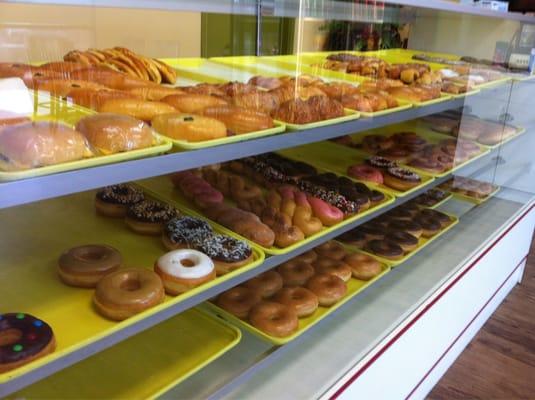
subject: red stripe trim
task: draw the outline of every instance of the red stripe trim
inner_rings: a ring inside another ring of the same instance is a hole
[[[495,297],[497,293],[498,293],[511,277],[526,260],[528,256],[527,254],[518,265],[514,269],[491,296],[485,304],[481,308],[472,319],[459,334],[448,347],[439,358],[428,371],[413,389],[406,398],[407,399],[411,396],[429,375],[440,362],[468,329],[484,310],[487,306]]]
[[[430,309],[447,292],[469,271],[499,242],[522,220],[526,217],[526,215],[535,207],[535,203],[516,220],[486,249],[460,274],[428,304],[406,325],[391,339],[369,360],[350,378],[330,397],[330,400],[334,400],[342,393],[386,351],[390,347],[407,331]]]

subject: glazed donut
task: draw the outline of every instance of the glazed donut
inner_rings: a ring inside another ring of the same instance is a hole
[[[302,261],[309,264],[313,263],[318,257],[317,253],[312,249],[292,259],[294,261]]]
[[[338,240],[349,245],[359,248],[363,248],[366,243],[366,234],[357,228],[349,231],[336,238]]]
[[[327,274],[337,276],[345,282],[349,281],[352,275],[351,268],[342,260],[336,260],[329,258],[320,258],[312,264],[317,274]]]
[[[430,238],[439,232],[442,228],[440,221],[435,217],[431,217],[423,215],[419,215],[415,218],[415,222],[419,224],[422,228],[422,236],[426,238]]]
[[[416,249],[419,243],[418,238],[404,231],[394,231],[388,233],[385,237],[386,240],[391,241],[397,244],[402,248],[405,253],[412,251]]]
[[[241,319],[245,319],[247,318],[252,307],[259,303],[262,299],[259,293],[255,290],[240,286],[237,286],[219,295],[216,301],[216,304],[223,309]]]
[[[211,226],[206,222],[197,218],[186,216],[170,219],[165,225],[162,234],[162,240],[165,246],[169,250],[174,250],[184,248],[195,248],[199,242],[208,236],[209,237],[214,234]]]
[[[288,247],[305,239],[304,233],[296,226],[291,226],[279,225],[275,224],[272,228],[275,235],[275,246],[282,248]]]
[[[387,240],[373,240],[368,242],[366,246],[366,250],[380,257],[392,260],[397,260],[402,258],[404,254],[403,249],[397,243]]]
[[[444,228],[451,224],[451,219],[448,215],[436,210],[430,209],[424,209],[420,211],[420,215],[427,217],[434,218],[440,222],[442,228]]]
[[[185,292],[203,284],[211,280],[215,279],[216,275],[214,264],[208,256],[196,250],[188,249],[179,249],[166,253],[157,260],[154,266],[154,270],[160,277],[163,283],[166,293],[172,295],[177,295]]]
[[[294,308],[297,314],[298,318],[306,317],[311,315],[315,312],[319,305],[318,297],[311,291],[303,287],[286,287],[277,292],[273,299],[278,303]]]
[[[250,263],[253,259],[253,253],[251,247],[243,241],[228,236],[215,234],[209,236],[199,237],[195,244],[196,249],[210,257],[215,265],[216,272],[218,276],[228,273]]]
[[[317,274],[310,279],[307,283],[306,288],[312,291],[318,298],[320,306],[327,307],[334,304],[344,297],[347,291],[347,286],[345,282],[337,276],[328,274]]]
[[[150,270],[130,268],[131,269],[122,269],[104,276],[97,284],[93,299],[94,304],[99,313],[108,318],[114,320],[123,320],[163,302],[165,295],[163,284],[159,276]]]
[[[282,278],[285,287],[292,286],[304,286],[308,280],[315,274],[314,268],[309,264],[303,261],[292,259],[280,265],[277,270]]]
[[[289,306],[278,303],[265,301],[261,301],[250,310],[249,315],[249,320],[253,326],[271,336],[278,337],[286,337],[296,332],[299,326],[298,317],[294,308]]]
[[[314,251],[321,257],[326,257],[330,258],[334,260],[340,260],[344,258],[346,254],[345,248],[339,243],[333,240],[330,240],[314,248]]]
[[[419,185],[421,182],[421,177],[417,174],[407,169],[399,167],[392,167],[387,169],[384,175],[384,184],[397,190],[406,191],[414,187]]]
[[[386,158],[378,156],[373,156],[365,160],[367,164],[374,168],[383,169],[398,167],[397,163]]]
[[[179,216],[178,210],[170,205],[161,202],[149,200],[144,200],[130,206],[127,211],[125,221],[128,227],[134,231],[134,232],[146,235],[160,235],[165,224],[170,220]]]
[[[422,226],[415,222],[408,220],[391,220],[388,224],[388,229],[396,231],[403,231],[408,233],[417,238],[421,236],[423,232]]]
[[[8,313],[6,314],[0,314],[0,373],[2,373],[18,368],[35,360],[51,353],[55,350],[56,344],[54,333],[49,325],[29,314],[17,313]]]
[[[283,287],[283,280],[281,276],[278,272],[271,270],[272,271],[267,271],[245,282],[244,286],[253,290],[257,292],[263,298],[268,298],[275,294],[279,290]]]
[[[347,172],[348,175],[356,179],[371,182],[378,184],[383,184],[383,174],[379,170],[374,167],[362,164],[354,165],[348,167]]]
[[[344,214],[341,210],[334,206],[316,197],[311,196],[307,196],[307,199],[310,204],[313,211],[313,215],[320,219],[323,225],[328,226],[332,226],[340,222],[344,219]]]
[[[357,279],[366,281],[371,279],[378,275],[382,270],[380,262],[368,255],[361,253],[353,253],[347,255],[344,259],[344,261],[351,269],[353,277]]]
[[[128,207],[144,200],[144,195],[142,190],[127,184],[120,184],[118,185],[108,186],[98,191],[95,196],[95,207],[98,214],[110,217],[125,217]]]
[[[118,250],[108,245],[84,245],[71,248],[60,255],[58,262],[58,273],[61,280],[66,284],[71,286],[88,288],[95,287],[99,280],[104,276],[119,269],[122,263],[122,257]]]

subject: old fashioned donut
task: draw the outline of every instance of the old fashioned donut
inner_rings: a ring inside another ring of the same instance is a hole
[[[51,353],[55,350],[56,344],[54,334],[50,326],[43,321],[31,315],[22,313],[8,313],[4,314],[0,314],[0,373],[13,370]]]
[[[329,258],[325,257],[321,257],[313,263],[314,268],[318,274],[327,274],[337,276],[345,282],[349,281],[352,275],[351,269],[344,261],[340,260],[336,260]]]
[[[173,295],[178,295],[216,278],[216,272],[213,261],[208,256],[196,250],[190,249],[178,249],[167,253],[160,257],[156,262],[154,266],[154,270],[160,277],[163,283],[166,293]]]
[[[361,253],[353,253],[347,255],[344,259],[344,261],[351,269],[353,277],[357,279],[366,281],[371,279],[378,275],[382,270],[380,262],[368,255]]]
[[[306,317],[311,315],[315,312],[319,305],[318,297],[311,291],[303,287],[285,287],[275,294],[273,300],[278,303],[294,308],[297,314],[298,318]]]
[[[251,247],[243,241],[224,235],[214,234],[200,238],[195,243],[195,248],[210,257],[214,263],[217,275],[220,276],[235,270],[249,263],[253,260],[253,253]]]
[[[315,270],[310,264],[300,260],[292,259],[280,265],[277,269],[282,278],[285,287],[292,286],[301,286],[305,285],[308,280],[315,274]]]
[[[348,175],[356,179],[371,182],[378,184],[383,184],[384,179],[382,174],[379,170],[374,167],[368,165],[362,164],[354,165],[348,167],[347,172]]]
[[[412,251],[417,248],[418,244],[418,238],[405,231],[393,231],[388,233],[385,237],[385,239],[393,242],[399,245],[405,253]]]
[[[342,245],[336,241],[330,240],[314,248],[314,250],[320,257],[327,257],[335,260],[339,260],[343,259],[346,254],[346,251]]]
[[[249,315],[249,320],[253,326],[271,336],[278,337],[286,337],[296,332],[299,325],[297,313],[293,307],[269,301],[261,301],[250,310]]]
[[[247,318],[252,307],[254,306],[262,300],[262,298],[258,292],[252,289],[240,286],[237,286],[219,295],[216,301],[216,304],[223,309],[241,319],[245,319]]]
[[[306,287],[308,289],[318,296],[319,304],[322,306],[327,307],[334,304],[344,297],[347,291],[346,283],[343,280],[336,276],[328,274],[317,274],[308,281]]]
[[[404,254],[403,249],[397,243],[387,240],[373,240],[368,242],[366,246],[366,250],[380,257],[393,260],[397,260],[402,258]]]
[[[165,224],[170,220],[179,216],[178,210],[169,204],[151,200],[144,200],[130,206],[127,211],[125,221],[128,227],[134,231],[134,232],[146,235],[160,235]]]
[[[95,207],[98,214],[110,217],[114,217],[121,218],[125,216],[129,206],[144,200],[144,195],[142,190],[127,184],[120,184],[106,187],[98,191],[95,196]]]
[[[128,269],[122,269],[104,276],[97,284],[93,299],[94,304],[98,312],[109,319],[116,320],[123,320],[163,302],[165,295],[163,284],[159,276],[150,270],[130,268]]]
[[[244,286],[256,291],[262,298],[266,298],[270,297],[276,293],[277,291],[281,289],[283,285],[283,281],[281,276],[278,272],[271,270],[272,271],[267,271],[245,282]]]
[[[71,248],[66,251],[59,257],[58,264],[58,272],[61,279],[67,285],[78,287],[95,287],[99,280],[104,276],[119,269],[122,263],[122,258],[120,252],[111,246],[105,245],[84,245]]]

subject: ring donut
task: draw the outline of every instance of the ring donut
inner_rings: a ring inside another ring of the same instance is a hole
[[[232,288],[218,296],[216,303],[220,307],[241,319],[245,319],[247,318],[252,307],[259,303],[262,299],[259,293],[252,289],[240,286]]]
[[[311,291],[303,287],[285,287],[275,294],[273,300],[277,302],[294,308],[297,314],[298,318],[306,317],[311,315],[315,312],[319,305],[318,297]]]
[[[278,337],[286,337],[297,331],[299,325],[297,313],[294,308],[289,306],[278,303],[266,301],[262,301],[253,307],[249,314],[249,319],[252,325],[271,336]]]

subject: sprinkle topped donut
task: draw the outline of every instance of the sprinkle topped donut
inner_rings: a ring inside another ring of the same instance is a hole
[[[394,167],[398,167],[397,163],[386,158],[378,156],[372,156],[366,160],[366,163],[373,167],[382,169],[386,169]]]
[[[203,237],[197,244],[196,248],[200,251],[212,258],[210,259],[227,262],[234,262],[241,261],[250,257],[252,253],[250,246],[244,242],[228,236],[220,235],[216,235]]]
[[[140,221],[153,222],[166,222],[171,219],[178,216],[178,211],[170,205],[152,200],[146,200],[135,204],[130,207],[127,212],[127,216]]]
[[[44,356],[55,350],[55,341],[53,332],[50,326],[41,320],[31,315],[22,313],[9,313],[7,314],[0,314],[0,372],[8,371],[21,366],[32,361],[37,358]]]
[[[197,218],[186,216],[177,218],[173,218],[166,223],[164,230],[164,235],[174,244],[179,244],[188,247],[194,247],[196,243],[203,240],[205,237],[213,235],[213,231],[210,225],[206,222]]]
[[[97,192],[96,197],[101,200],[105,202],[117,204],[130,205],[140,202],[144,200],[144,196],[143,191],[131,185],[125,184],[119,184],[106,187]]]

